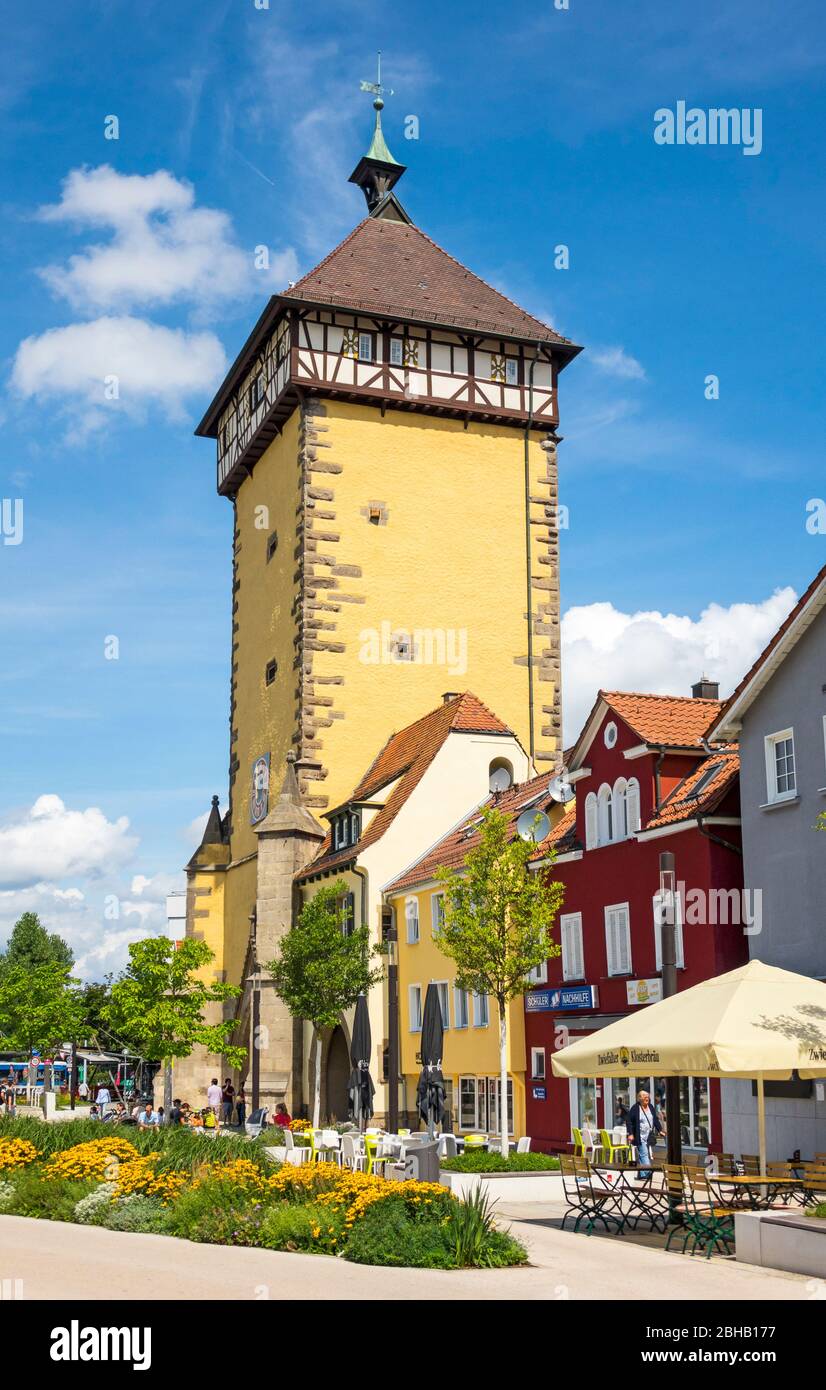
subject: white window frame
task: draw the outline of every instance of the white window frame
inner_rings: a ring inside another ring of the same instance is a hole
[[[597,799],[597,844],[601,846],[613,843],[614,835],[613,790],[609,784],[605,783],[600,787]]]
[[[422,1002],[422,988],[420,984],[409,984],[408,989],[408,1020],[410,1032],[421,1032],[423,1003]]]
[[[454,985],[454,1018],[456,1030],[469,1028],[470,1014],[470,996],[468,992]]]
[[[449,981],[445,980],[435,980],[431,982],[436,986],[442,1015],[443,1026],[445,1030],[450,1029],[451,1025],[450,996],[450,988]]]
[[[562,959],[563,979],[567,981],[584,980],[585,975],[583,937],[582,930],[582,912],[563,914],[560,918],[560,938],[562,950]],[[576,945],[572,962],[569,942],[571,929],[576,931],[575,939]],[[578,972],[575,968],[577,964],[582,967]]]
[[[441,928],[444,918],[444,892],[435,892],[431,894],[431,934],[433,939],[437,939],[441,933]]]
[[[489,1027],[490,1015],[488,995],[484,994],[473,994],[473,1028]]]
[[[586,850],[595,849],[599,844],[599,837],[598,800],[595,792],[589,792],[585,800],[585,840]]]
[[[630,839],[640,830],[641,821],[640,800],[640,789],[638,779],[630,778],[626,784],[625,803],[626,833]]]
[[[374,340],[372,332],[363,330],[359,330],[358,335],[358,358],[360,361],[375,362],[375,357]],[[368,349],[367,353],[363,352],[363,348],[365,341],[368,345]]]
[[[407,897],[405,904],[406,940],[408,945],[418,944],[420,940],[419,905],[417,897]],[[415,914],[410,912],[410,908],[415,908]]]
[[[519,386],[519,363],[517,358],[506,356],[505,361],[505,384],[511,386]]]
[[[548,979],[548,966],[547,960],[542,962],[528,973],[528,980],[531,985],[537,985],[546,984]]]
[[[396,336],[391,336],[390,341],[390,365],[399,366],[404,366],[404,342],[403,338]]]
[[[604,909],[607,967],[608,977],[625,977],[633,974],[631,943],[630,914],[630,905],[626,902],[610,905],[606,905]],[[609,913],[624,912],[625,916],[625,938],[627,953],[627,968],[619,968],[622,964],[622,960],[615,960],[612,945],[610,919]]]
[[[655,949],[655,969],[658,974],[662,969],[662,926],[664,918],[664,905],[662,893],[658,892],[652,898],[653,910]],[[675,894],[675,947],[676,967],[685,969],[682,902],[680,894]]]
[[[772,804],[795,799],[798,795],[797,782],[797,763],[794,739],[794,731],[791,727],[766,736],[764,741],[766,768],[767,801]],[[778,744],[787,740],[791,740],[794,784],[792,788],[782,791],[778,791],[776,749]]]
[[[547,1077],[546,1072],[546,1051],[544,1047],[531,1047],[530,1053],[531,1065],[531,1079],[538,1081],[546,1081]],[[537,1070],[537,1058],[541,1058],[541,1070]]]

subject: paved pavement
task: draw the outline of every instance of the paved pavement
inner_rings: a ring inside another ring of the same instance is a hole
[[[0,1280],[22,1280],[23,1297],[30,1300],[82,1297],[89,1300],[135,1299],[154,1300],[359,1300],[365,1298],[392,1300],[512,1300],[689,1299],[804,1300],[816,1297],[812,1280],[719,1259],[700,1260],[633,1243],[624,1237],[602,1238],[562,1232],[548,1218],[547,1209],[524,1206],[500,1212],[528,1248],[533,1267],[498,1271],[436,1271],[365,1267],[329,1257],[201,1245],[161,1236],[122,1233],[96,1228],[8,1216],[0,1216]]]

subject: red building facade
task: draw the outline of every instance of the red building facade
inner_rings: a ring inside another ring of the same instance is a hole
[[[576,790],[576,804],[552,833],[557,859],[549,865],[546,844],[539,848],[535,870],[562,880],[566,892],[557,928],[563,951],[536,972],[526,997],[527,1130],[539,1150],[566,1151],[573,1126],[608,1127],[619,1122],[643,1085],[664,1109],[665,1083],[655,1076],[570,1081],[552,1076],[553,1051],[661,997],[660,937],[663,908],[659,893],[660,853],[671,851],[676,864],[678,990],[737,967],[748,959],[748,929],[754,908],[743,896],[737,753],[732,747],[705,745],[702,738],[720,706],[714,685],[700,681],[691,699],[601,692],[568,761],[568,774]],[[722,1148],[719,1083],[706,1077],[683,1080],[680,1121],[684,1143]]]

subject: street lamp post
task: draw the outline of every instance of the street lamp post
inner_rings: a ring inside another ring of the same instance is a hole
[[[250,929],[250,939],[252,999],[251,1022],[251,1086],[252,1090],[251,1103],[253,1113],[260,1108],[260,1064],[259,1041],[260,1017],[260,968],[257,955],[257,910],[255,906],[249,915]]]
[[[399,1125],[399,1019],[397,937],[395,924],[391,922],[387,928],[385,937],[388,956],[388,1126],[391,1133],[397,1133]]]
[[[664,852],[659,855],[659,866],[661,921],[662,994],[664,999],[677,995],[676,959],[676,882],[675,857],[672,852]],[[666,1079],[667,1154],[669,1163],[678,1165],[682,1162],[680,1088],[680,1077],[674,1076]]]

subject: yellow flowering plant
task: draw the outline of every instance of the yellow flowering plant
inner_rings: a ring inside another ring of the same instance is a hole
[[[10,1139],[0,1139],[0,1171],[9,1171],[18,1169],[31,1163],[37,1159],[38,1155],[35,1146],[27,1140],[16,1138]]]

